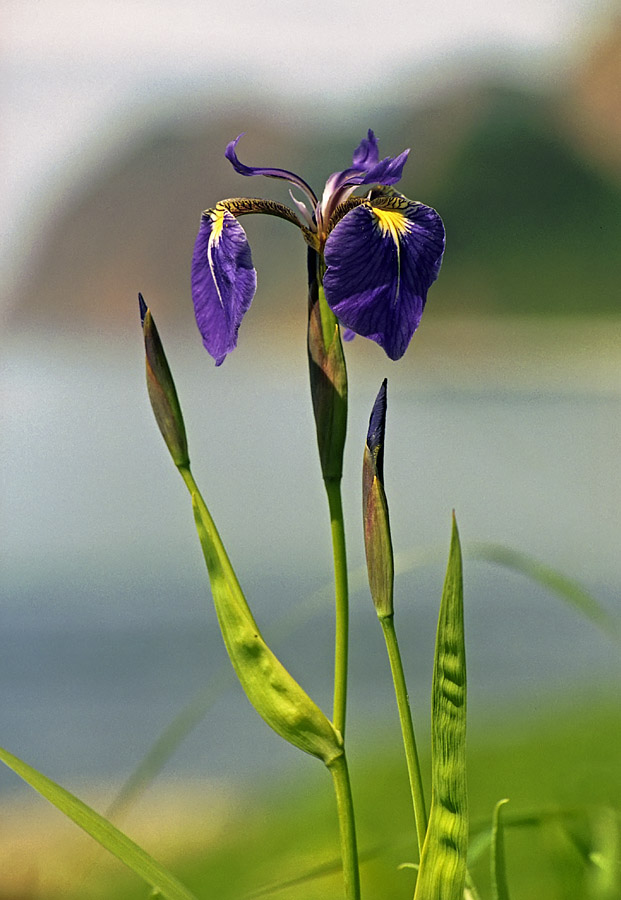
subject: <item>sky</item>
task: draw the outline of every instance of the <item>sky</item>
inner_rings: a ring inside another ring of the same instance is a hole
[[[224,4],[209,0],[106,0],[0,0],[0,67],[4,186],[0,225],[5,236],[0,249],[0,274],[8,287],[37,233],[35,218],[46,211],[45,198],[88,171],[109,146],[125,137],[110,128],[113,121],[122,121],[130,138],[133,111],[149,106],[154,112],[182,99],[185,106],[204,103],[207,92],[236,91],[241,98],[249,92],[293,105],[301,99],[310,100],[318,117],[343,100],[361,104],[391,82],[398,84],[399,72],[421,71],[421,92],[434,88],[464,55],[484,52],[488,60],[504,63],[518,75],[538,79],[559,77],[589,24],[599,22],[611,8],[609,0],[419,0],[385,0],[380,4],[364,0],[316,0],[311,4],[277,0],[228,0]]]

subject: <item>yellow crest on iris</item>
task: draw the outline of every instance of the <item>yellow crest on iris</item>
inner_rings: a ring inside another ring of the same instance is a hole
[[[218,244],[224,227],[225,213],[227,210],[223,203],[218,203],[214,209],[209,211],[212,222],[212,228],[210,236],[210,245]]]
[[[404,214],[397,210],[387,209],[383,209],[372,206],[371,208],[377,220],[383,235],[390,235],[395,243],[399,244],[399,236],[406,234],[410,228],[410,223]]]

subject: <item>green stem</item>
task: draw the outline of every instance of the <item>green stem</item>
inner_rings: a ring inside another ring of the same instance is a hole
[[[193,493],[200,494],[198,487],[190,470],[189,466],[177,466],[178,470],[186,485],[191,496]]]
[[[427,816],[422,779],[409,701],[402,662],[395,629],[393,616],[380,617],[387,648],[397,703],[410,785],[415,818],[419,853],[420,858],[427,828]]]
[[[347,694],[348,662],[349,622],[348,580],[344,522],[341,495],[341,479],[325,479],[325,485],[328,498],[330,515],[334,565],[335,591],[335,647],[333,724],[343,737],[345,733]]]
[[[345,895],[346,900],[360,900],[360,884],[357,845],[353,802],[345,752],[329,766],[333,779],[337,804]]]

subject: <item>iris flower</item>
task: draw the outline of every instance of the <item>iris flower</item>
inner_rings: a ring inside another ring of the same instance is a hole
[[[197,322],[205,347],[219,365],[236,346],[238,329],[256,291],[256,275],[246,234],[237,220],[242,215],[256,213],[280,216],[300,228],[308,245],[318,253],[326,302],[344,327],[379,344],[393,361],[402,357],[421,319],[429,287],[438,275],[444,249],[444,226],[436,211],[395,191],[392,186],[400,181],[409,150],[380,160],[377,140],[371,129],[354,152],[351,166],[329,176],[320,199],[303,179],[288,170],[243,165],[236,154],[241,135],[227,146],[225,155],[239,174],[246,176],[261,175],[287,181],[305,197],[302,201],[290,193],[297,212],[282,204],[262,199],[228,199],[203,212],[192,261],[192,292]],[[367,187],[364,196],[353,196],[356,188]]]

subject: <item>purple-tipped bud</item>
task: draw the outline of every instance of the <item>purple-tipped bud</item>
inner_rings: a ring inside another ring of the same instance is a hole
[[[384,456],[384,440],[386,420],[387,400],[387,379],[384,379],[377,396],[374,404],[369,422],[367,437],[367,446],[374,460],[377,476],[383,485],[384,478],[383,468]]]
[[[175,387],[159,335],[150,311],[140,293],[139,296],[139,305],[145,345],[147,387],[151,404],[157,423],[176,467],[189,467],[189,458],[184,423]]]
[[[138,293],[140,317],[141,321],[141,326],[144,327],[144,322],[145,318],[148,308],[142,294]]]
[[[365,547],[370,591],[379,618],[386,618],[393,615],[393,599],[394,565],[388,507],[384,487],[384,440],[387,402],[387,382],[385,378],[377,395],[370,418],[363,460],[363,520]]]

